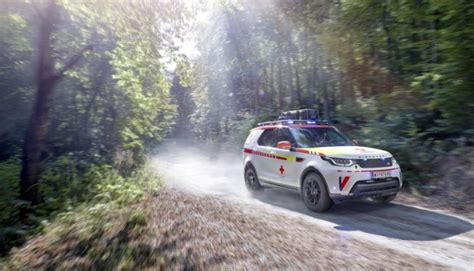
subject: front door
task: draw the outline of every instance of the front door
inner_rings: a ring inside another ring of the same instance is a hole
[[[259,178],[270,183],[276,184],[284,186],[289,186],[293,184],[291,180],[294,174],[295,153],[287,149],[281,149],[277,148],[277,143],[281,141],[287,141],[294,142],[287,128],[276,128],[272,129],[266,129],[258,141],[257,154],[259,157],[261,172],[259,173]]]
[[[276,182],[281,185],[288,186],[294,186],[294,182],[293,179],[295,174],[296,162],[296,152],[292,151],[288,149],[283,149],[277,148],[278,142],[283,141],[289,141],[294,147],[294,141],[288,129],[289,128],[281,128],[275,130],[275,145],[272,154],[276,157],[275,161],[274,174],[272,179]]]

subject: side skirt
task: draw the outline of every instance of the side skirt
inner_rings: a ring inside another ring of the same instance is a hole
[[[299,191],[299,188],[297,187],[292,186],[278,183],[273,182],[261,179],[260,180],[261,184],[265,187],[273,187],[282,188],[295,191]]]

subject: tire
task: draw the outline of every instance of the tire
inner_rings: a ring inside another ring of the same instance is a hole
[[[254,193],[261,192],[263,189],[258,179],[258,176],[255,169],[252,165],[248,165],[247,167],[246,165],[244,176],[246,188],[251,192]]]
[[[380,197],[371,197],[372,201],[379,203],[385,204],[390,202],[392,201],[396,198],[397,194],[393,194],[391,195]]]
[[[314,172],[311,172],[305,176],[303,181],[301,190],[304,203],[309,210],[316,212],[324,212],[331,208],[334,203],[330,197],[324,180],[320,175]]]

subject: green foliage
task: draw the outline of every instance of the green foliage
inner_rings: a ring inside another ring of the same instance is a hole
[[[410,181],[423,185],[432,179],[436,160],[453,149],[473,144],[474,126],[474,45],[474,2],[467,0],[380,1],[374,0],[309,1],[218,1],[209,4],[210,9],[193,25],[188,3],[184,1],[57,0],[59,17],[52,38],[52,54],[57,72],[88,45],[93,49],[79,55],[81,59],[54,88],[47,140],[42,146],[43,167],[40,185],[43,202],[34,207],[17,199],[21,150],[35,92],[39,38],[37,29],[45,15],[45,1],[1,0],[0,5],[0,172],[0,239],[6,248],[20,244],[28,233],[37,232],[49,217],[67,211],[67,223],[75,223],[90,216],[104,217],[107,213],[137,201],[150,191],[156,191],[156,177],[138,167],[150,147],[168,137],[176,123],[173,136],[193,135],[210,144],[223,143],[238,151],[251,128],[258,122],[276,118],[281,110],[315,107],[363,144],[389,150],[396,155]],[[199,54],[192,60],[178,52],[187,38],[185,31],[194,31]],[[137,216],[129,223],[143,226],[143,219]],[[85,202],[78,217],[71,210]],[[19,210],[31,210],[27,217],[19,217]],[[102,251],[95,256],[106,257],[110,251]],[[127,256],[134,254],[125,249]]]
[[[352,51],[362,52],[362,58],[372,58],[374,66],[383,66],[404,81],[403,87],[409,91],[418,93],[423,102],[419,107],[426,112],[422,116],[430,114],[433,121],[429,128],[422,127],[424,120],[413,120],[419,131],[437,133],[439,137],[450,136],[471,135],[474,123],[474,110],[473,106],[474,96],[472,81],[474,55],[472,51],[474,22],[473,16],[468,16],[474,11],[474,4],[470,1],[438,1],[432,0],[414,1],[354,1],[348,0],[341,3],[339,14],[341,20],[331,22],[333,29],[338,31],[342,34],[338,40],[350,42]],[[345,61],[345,69],[353,68],[350,61]],[[339,47],[334,47],[333,51],[339,51]]]
[[[60,157],[46,164],[41,179],[40,190],[43,196],[43,202],[36,206],[32,207],[16,198],[19,190],[18,179],[20,166],[18,158],[0,163],[0,176],[2,176],[0,200],[0,239],[2,243],[0,254],[7,252],[10,247],[20,245],[28,235],[35,233],[44,229],[56,215],[60,217],[73,216],[78,209],[85,208],[80,206],[87,206],[88,215],[99,219],[112,212],[138,202],[145,196],[155,194],[159,191],[161,184],[159,176],[150,168],[146,166],[136,168],[132,170],[126,170],[127,174],[120,173],[122,164],[117,164],[117,168],[106,165],[95,165],[76,159],[72,155]],[[19,212],[21,208],[31,209],[26,219],[22,219]],[[135,217],[133,222],[140,225],[144,222],[142,217]]]
[[[250,126],[254,125],[257,119],[266,120],[275,118],[281,110],[309,107],[317,107],[325,118],[336,121],[339,126],[365,145],[389,150],[397,157],[408,180],[415,186],[428,184],[436,172],[436,161],[453,149],[474,144],[474,87],[473,22],[474,2],[445,0],[389,1],[368,0],[268,2],[256,4],[251,1],[224,1],[216,4],[206,22],[198,26],[198,44],[201,54],[194,63],[196,75],[192,84],[195,106],[194,118],[196,134],[204,139],[215,142],[225,142],[236,150],[240,147]]]
[[[8,221],[11,217],[17,214],[18,207],[18,203],[17,198],[19,190],[19,181],[20,163],[18,158],[12,158],[0,163],[0,225],[2,225]]]
[[[61,210],[57,216],[42,217],[42,231],[43,237],[38,246],[44,246],[45,251],[54,247],[54,253],[63,253],[80,257],[86,261],[73,262],[71,267],[57,265],[64,262],[64,258],[53,257],[44,264],[51,269],[62,269],[66,268],[79,269],[133,269],[153,260],[147,259],[147,247],[140,244],[135,244],[132,240],[140,236],[148,223],[148,217],[140,207],[139,202],[147,196],[157,193],[161,184],[160,180],[151,168],[145,167],[138,169],[126,177],[118,174],[118,170],[107,166],[95,167],[93,166],[78,178],[90,184],[88,191],[89,195],[85,202],[77,202],[68,208]],[[8,268],[16,269],[21,268],[23,259],[14,259],[8,260]],[[62,242],[60,248],[55,246],[58,242]]]
[[[338,125],[353,138],[358,140],[361,145],[369,146],[389,150],[397,159],[398,163],[402,166],[405,180],[412,186],[417,187],[428,184],[434,177],[433,170],[436,166],[438,157],[448,154],[449,150],[456,146],[456,142],[431,138],[430,133],[422,131],[419,127],[429,127],[432,123],[431,114],[427,114],[423,109],[414,110],[418,101],[412,96],[412,103],[397,107],[398,103],[392,104],[394,100],[407,99],[407,92],[395,92],[376,99],[362,99],[342,105],[338,108],[337,117]]]

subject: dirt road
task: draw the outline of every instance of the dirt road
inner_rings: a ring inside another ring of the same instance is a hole
[[[281,220],[282,225],[287,225],[284,220],[302,220],[307,232],[318,237],[319,231],[326,232],[342,238],[348,238],[372,244],[405,254],[447,269],[474,270],[474,227],[471,219],[444,211],[406,205],[396,201],[392,204],[384,205],[375,204],[368,201],[349,202],[335,206],[327,213],[314,213],[306,209],[298,193],[276,189],[266,189],[261,196],[253,197],[248,194],[244,185],[241,161],[240,157],[231,155],[203,154],[202,150],[190,148],[176,148],[171,146],[162,150],[154,158],[154,164],[166,181],[168,186],[188,194],[210,196],[227,201],[236,206],[256,212],[272,213]],[[391,259],[384,268],[390,268],[389,264],[393,261],[404,262],[404,258],[394,259],[392,255],[385,255]],[[351,254],[363,256],[367,251],[351,251]],[[315,251],[329,248],[313,247]]]

